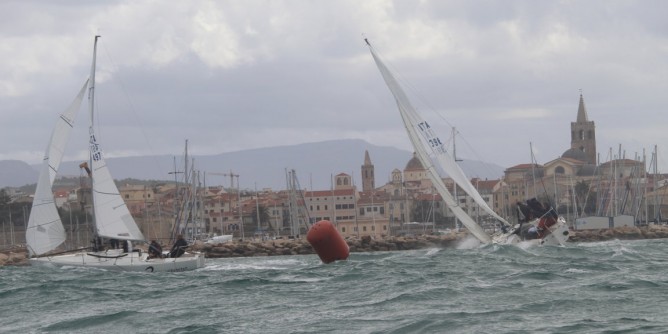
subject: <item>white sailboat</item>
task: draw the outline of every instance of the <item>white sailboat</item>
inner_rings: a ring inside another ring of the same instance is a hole
[[[432,183],[456,218],[481,242],[485,244],[495,243],[500,244],[509,244],[521,242],[526,240],[520,232],[524,229],[517,225],[511,228],[509,223],[492,210],[469,180],[454,158],[447,151],[444,145],[428,123],[420,116],[410,102],[407,96],[388,68],[383,63],[369,42],[365,39],[376,64],[395,100],[410,140],[415,150],[415,153],[427,171]],[[507,232],[490,235],[470,216],[466,212],[451,195],[436,168],[440,168],[452,178],[454,182],[468,194],[481,209],[507,227]],[[542,228],[541,234],[529,242],[541,244],[561,245],[568,239],[568,230],[565,220],[560,217],[547,221],[548,216],[546,215],[532,220],[524,226],[535,225],[537,229]]]
[[[95,36],[93,59],[90,77],[70,107],[61,115],[52,135],[41,170],[26,233],[26,240],[30,256],[29,261],[31,265],[60,267],[64,266],[89,267],[120,271],[171,272],[193,270],[204,266],[204,254],[187,252],[180,257],[168,258],[149,258],[149,254],[138,249],[133,251],[132,242],[145,242],[145,238],[131,215],[117,188],[106,164],[93,127],[96,55],[98,36]],[[92,190],[95,230],[95,237],[120,240],[127,243],[127,250],[113,249],[102,251],[97,250],[91,251],[82,250],[71,252],[52,253],[66,240],[64,229],[56,208],[51,187],[62,158],[64,149],[77,112],[80,106],[86,87],[88,88],[88,101],[90,116],[89,139],[90,155],[88,164]]]

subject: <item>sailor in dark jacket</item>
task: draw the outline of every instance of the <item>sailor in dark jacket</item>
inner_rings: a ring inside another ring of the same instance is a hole
[[[148,248],[149,258],[161,258],[162,256],[162,248],[159,243],[158,244],[156,240],[152,240]]]
[[[177,239],[170,251],[169,256],[170,257],[174,258],[182,256],[185,252],[185,248],[188,247],[188,243],[185,240],[181,234],[179,234],[178,236],[177,234]]]

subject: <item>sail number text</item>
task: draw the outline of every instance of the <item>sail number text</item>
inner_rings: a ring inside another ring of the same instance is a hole
[[[90,134],[90,149],[91,159],[94,161],[98,161],[102,159],[102,153],[99,148],[99,144],[96,143],[96,140],[94,134]]]
[[[442,143],[439,137],[433,135],[433,131],[431,131],[431,127],[429,125],[426,121],[424,121],[417,124],[418,128],[422,131],[424,136],[427,140],[429,144],[432,148],[436,147],[440,147],[444,145]]]

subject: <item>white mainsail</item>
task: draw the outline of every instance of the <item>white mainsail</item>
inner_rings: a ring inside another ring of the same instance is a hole
[[[376,54],[372,46],[366,41],[376,64],[395,99],[410,140],[416,151],[417,156],[425,167],[435,187],[453,213],[471,233],[483,243],[491,243],[491,238],[458,204],[452,196],[438,173],[426,149],[427,145],[435,155],[440,167],[475,200],[477,195],[480,207],[489,207],[485,202],[452,157],[448,154],[439,138],[434,133],[428,123],[421,118],[410,102],[407,96],[392,74]],[[489,210],[499,220],[506,222],[489,208]]]
[[[59,168],[74,121],[79,110],[88,84],[87,79],[79,92],[66,111],[62,113],[57,121],[46,149],[35,192],[26,232],[26,241],[30,255],[39,255],[53,250],[65,241],[66,237],[64,229],[54,201],[52,186]]]
[[[96,36],[95,42],[88,97],[90,117],[89,137],[90,153],[90,161],[92,184],[92,192],[95,222],[97,236],[107,238],[112,238],[122,240],[145,240],[144,237],[130,213],[107,167],[101,150],[96,138],[94,131],[94,108],[95,76],[97,41],[99,36]]]

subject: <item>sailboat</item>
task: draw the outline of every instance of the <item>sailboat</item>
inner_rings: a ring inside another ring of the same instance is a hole
[[[483,244],[512,244],[527,241],[525,235],[520,232],[533,225],[538,232],[527,242],[537,244],[563,245],[568,238],[568,226],[562,217],[555,217],[551,215],[555,210],[543,212],[542,216],[532,216],[530,221],[523,224],[512,225],[492,210],[467,177],[456,161],[447,151],[444,145],[428,122],[423,119],[412,105],[404,91],[388,68],[384,64],[367,39],[364,39],[384,80],[394,97],[403,122],[416,155],[427,171],[430,179],[434,186],[456,218],[467,228],[469,232]],[[502,231],[493,235],[488,234],[459,204],[453,197],[440,176],[437,167],[449,175],[457,185],[467,193],[481,209],[503,225]]]
[[[95,75],[97,43],[100,36],[95,36],[92,67],[90,76],[68,109],[60,116],[51,136],[40,173],[26,232],[26,241],[29,254],[29,264],[38,266],[61,267],[65,266],[80,267],[89,267],[119,271],[173,272],[192,270],[203,267],[205,262],[204,254],[195,252],[186,252],[179,257],[151,257],[140,249],[133,250],[132,242],[146,242],[145,238],[130,213],[116,186],[104,159],[102,151],[94,130],[94,109]],[[88,108],[90,115],[89,140],[89,162],[82,164],[89,173],[93,203],[95,234],[95,240],[103,238],[125,242],[123,249],[94,250],[82,249],[71,252],[54,252],[66,239],[65,231],[56,207],[51,188],[63,156],[64,150],[78,110],[86,90],[88,90]]]

